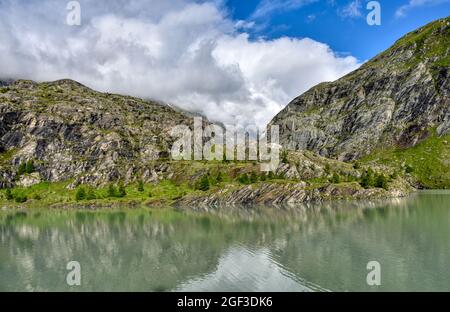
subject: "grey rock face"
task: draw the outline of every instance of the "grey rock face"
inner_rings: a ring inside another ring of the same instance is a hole
[[[265,183],[243,187],[229,189],[225,188],[211,194],[203,195],[186,196],[176,202],[175,206],[182,208],[187,206],[191,209],[204,210],[217,207],[235,207],[249,205],[267,205],[279,207],[288,206],[295,206],[302,203],[318,202],[341,198],[351,198],[355,199],[362,198],[366,199],[371,198],[377,198],[400,197],[405,196],[410,192],[406,189],[392,190],[387,191],[382,189],[364,189],[359,186],[354,185],[338,186],[330,184],[326,186],[318,188],[309,188],[305,182],[284,184]]]
[[[449,65],[450,43],[450,17],[428,25],[402,38],[391,48],[348,75],[334,82],[320,84],[292,101],[288,106],[275,117],[271,123],[280,126],[280,143],[286,148],[297,150],[311,150],[323,156],[337,158],[341,160],[353,160],[368,154],[378,148],[385,147],[410,147],[435,133],[439,136],[450,133]]]
[[[100,184],[144,173],[143,168],[162,155],[166,155],[172,143],[169,131],[175,126],[181,124],[190,125],[192,120],[183,114],[163,105],[154,102],[141,100],[136,98],[96,92],[76,82],[69,80],[63,80],[54,82],[40,84],[30,81],[18,81],[0,90],[0,187],[10,186],[16,181],[28,185],[32,181],[22,181],[15,176],[16,169],[20,164],[29,160],[33,160],[40,179],[52,182],[74,180],[74,186],[80,183]]]

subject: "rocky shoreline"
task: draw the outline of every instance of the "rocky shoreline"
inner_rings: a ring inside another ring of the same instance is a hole
[[[66,202],[56,203],[46,206],[35,206],[42,208],[69,210],[94,210],[127,208],[131,209],[140,208],[171,208],[196,211],[207,211],[218,208],[237,209],[258,206],[279,208],[284,207],[294,208],[303,204],[329,202],[341,200],[370,200],[407,197],[417,189],[403,183],[400,188],[386,190],[379,188],[364,189],[358,183],[330,184],[320,187],[312,187],[303,182],[298,183],[260,183],[256,185],[239,186],[231,185],[210,192],[190,194],[176,199],[170,199],[142,201],[132,199],[125,201],[120,200],[104,202],[99,201],[89,202]],[[33,201],[19,205],[3,205],[0,210],[23,209],[33,206]]]
[[[276,184],[264,183],[260,185],[251,185],[239,188],[224,188],[210,194],[200,195],[192,195],[181,198],[174,203],[174,206],[180,208],[189,207],[195,210],[207,210],[212,207],[236,207],[250,205],[277,206],[293,206],[304,203],[329,201],[345,199],[355,200],[364,199],[396,198],[405,197],[413,192],[414,188],[406,186],[399,189],[392,189],[386,190],[378,188],[370,189],[365,189],[361,187],[356,183],[350,183],[342,185],[335,185],[331,184],[317,188],[310,188],[304,183],[298,183]]]

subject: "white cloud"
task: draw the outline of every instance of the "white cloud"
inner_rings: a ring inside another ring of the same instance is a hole
[[[319,1],[317,0],[262,0],[258,5],[252,15],[253,19],[261,18],[276,12],[292,10],[297,9],[304,6]]]
[[[343,17],[355,18],[356,17],[361,17],[362,15],[361,8],[362,10],[362,4],[360,0],[355,0],[348,3],[348,4],[338,11],[339,15],[341,15]]]
[[[436,5],[444,3],[450,2],[450,0],[409,0],[407,4],[401,6],[397,9],[395,13],[396,17],[402,17],[406,16],[407,11],[418,7],[430,5]]]
[[[81,27],[69,27],[64,24],[66,15],[66,1],[46,0],[35,2],[20,0],[3,0],[0,4],[0,78],[24,78],[42,81],[71,78],[98,90],[157,99],[172,103],[184,109],[203,113],[210,119],[227,123],[256,123],[264,125],[293,98],[318,83],[324,81],[334,80],[359,66],[356,58],[338,56],[326,45],[310,39],[281,38],[274,40],[251,40],[244,30],[254,25],[231,20],[219,2],[194,2],[186,0],[113,0],[105,1],[89,0],[81,1],[82,23]]]

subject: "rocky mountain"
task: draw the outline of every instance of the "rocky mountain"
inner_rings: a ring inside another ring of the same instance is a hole
[[[67,80],[45,83],[36,83],[31,81],[19,80],[0,89],[0,186],[26,185],[42,181],[55,182],[73,180],[75,184],[84,183],[97,184],[131,176],[137,173],[144,174],[143,167],[156,159],[167,157],[167,152],[172,144],[169,132],[176,125],[183,124],[190,125],[193,121],[188,116],[167,106],[158,103],[125,96],[96,92],[74,81]],[[17,169],[21,164],[33,160],[36,174],[26,176],[27,181],[21,181],[17,174]]]
[[[168,157],[174,138],[169,135],[174,126],[183,124],[192,127],[193,114],[153,101],[95,91],[72,80],[38,83],[26,80],[3,80],[0,84],[0,188],[17,188],[12,195],[18,203],[25,199],[22,193],[27,193],[30,198],[46,198],[44,204],[61,204],[73,200],[75,188],[96,187],[99,198],[109,203],[107,187],[119,182],[128,186],[139,183],[153,184],[154,190],[144,197],[135,193],[133,198],[149,201],[153,205],[169,201],[181,204],[208,205],[259,203],[283,204],[339,198],[358,198],[400,196],[408,194],[411,184],[418,187],[441,188],[450,187],[449,172],[450,155],[447,135],[450,131],[449,72],[449,17],[430,24],[402,38],[391,48],[352,73],[335,82],[321,84],[294,100],[271,123],[281,125],[281,142],[284,146],[298,151],[283,151],[279,167],[270,175],[261,172],[258,162],[233,162],[173,161]],[[374,153],[385,147],[421,147],[405,155],[385,153],[381,155]],[[353,160],[369,154],[373,157],[364,159],[357,163],[347,163],[340,160]],[[9,203],[12,194],[1,191],[0,199]]]
[[[436,21],[408,34],[399,40],[389,49],[363,65],[359,69],[336,81],[319,84],[294,100],[272,120],[271,124],[280,125],[280,134],[281,144],[287,148],[297,150],[311,150],[323,156],[346,160],[358,159],[375,151],[382,149],[411,147],[433,135],[442,136],[450,132],[450,101],[449,97],[450,83],[449,77],[450,55],[450,17]]]

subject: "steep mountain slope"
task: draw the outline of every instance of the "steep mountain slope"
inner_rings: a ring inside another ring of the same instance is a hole
[[[308,152],[293,152],[283,156],[283,160],[275,172],[270,174],[262,173],[258,162],[248,161],[239,162],[219,161],[171,161],[168,153],[174,141],[169,132],[174,126],[182,124],[192,127],[193,120],[190,115],[164,105],[131,97],[96,92],[74,81],[66,80],[44,83],[19,80],[0,89],[0,188],[13,188],[13,197],[20,205],[23,200],[32,199],[31,204],[49,205],[67,203],[75,199],[74,188],[86,186],[94,187],[101,205],[107,204],[111,196],[106,186],[120,182],[125,184],[133,195],[125,199],[133,202],[149,201],[151,205],[172,202],[184,197],[182,203],[195,203],[199,200],[204,204],[261,202],[266,203],[286,203],[346,197],[377,197],[396,196],[407,193],[408,189],[403,180],[392,177],[393,171],[383,170],[383,174],[390,177],[391,185],[372,189],[364,189],[358,182],[364,174],[364,168],[354,169],[353,165],[320,157]],[[135,191],[137,180],[152,185],[151,195]],[[10,204],[11,196],[3,190],[0,194],[0,202]],[[212,188],[200,186],[205,177]],[[331,182],[335,184],[345,183],[341,186],[330,186]]]
[[[286,148],[298,150],[312,150],[324,156],[346,160],[358,159],[380,149],[411,147],[433,135],[442,136],[450,132],[449,68],[450,64],[450,18],[448,17],[427,25],[407,35],[398,41],[390,48],[348,75],[334,82],[322,83],[295,99],[272,120],[271,124],[280,125],[280,134],[281,144]]]
[[[171,137],[169,132],[175,125],[182,124],[190,125],[193,119],[164,105],[131,97],[96,92],[74,81],[64,80],[48,83],[37,83],[30,81],[19,80],[6,87],[0,88],[0,186],[7,186],[20,181],[16,170],[22,162],[33,161],[38,176],[28,176],[24,183],[32,184],[36,182],[31,180],[64,181],[76,178],[78,183],[99,183],[129,176],[139,171],[143,165],[161,157],[166,157],[171,144]]]

